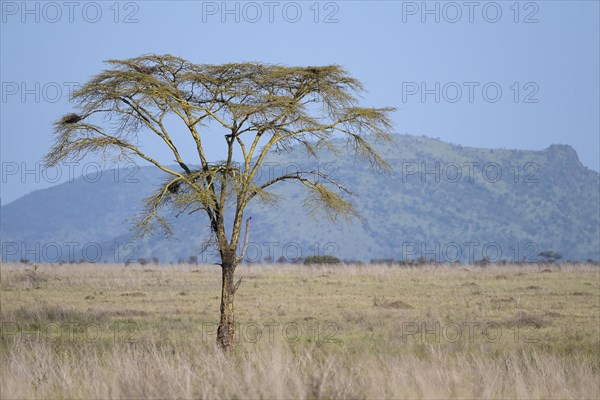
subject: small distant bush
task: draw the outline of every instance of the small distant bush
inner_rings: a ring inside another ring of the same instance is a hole
[[[306,265],[315,264],[337,264],[342,262],[337,258],[337,257],[329,255],[325,255],[327,256],[309,256],[304,260],[304,264]]]

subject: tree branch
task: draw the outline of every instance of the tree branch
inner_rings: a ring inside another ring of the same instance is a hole
[[[243,246],[240,254],[238,258],[238,262],[244,261],[243,260],[243,259],[247,250],[249,240],[250,224],[252,217],[248,217],[246,221],[245,233]]]

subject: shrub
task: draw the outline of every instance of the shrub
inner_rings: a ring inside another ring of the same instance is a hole
[[[341,262],[337,257],[329,255],[324,255],[326,256],[309,256],[304,260],[304,264],[306,265],[315,264],[337,264]]]

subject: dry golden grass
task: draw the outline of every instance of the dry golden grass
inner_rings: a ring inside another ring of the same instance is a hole
[[[31,266],[3,264],[0,271],[2,335],[0,343],[0,398],[411,398],[600,398],[600,269],[592,266],[567,266],[547,272],[537,266],[392,268],[384,266],[239,266],[236,275],[245,277],[236,298],[237,348],[233,354],[223,355],[214,345],[219,304],[220,272],[217,266],[156,267],[91,265]]]

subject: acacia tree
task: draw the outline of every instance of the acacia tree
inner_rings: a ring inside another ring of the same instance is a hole
[[[336,180],[316,170],[300,170],[259,181],[256,175],[270,150],[287,150],[299,145],[316,158],[321,146],[335,152],[340,148],[331,139],[344,137],[354,153],[369,160],[374,167],[390,168],[365,139],[366,135],[387,141],[392,127],[389,117],[392,108],[364,108],[358,106],[357,96],[364,88],[340,66],[294,67],[256,63],[236,63],[220,65],[194,64],[176,56],[151,54],[125,60],[108,60],[109,67],[73,93],[76,111],[55,122],[55,142],[44,160],[49,167],[67,160],[80,160],[90,153],[97,153],[105,160],[113,161],[139,159],[154,165],[169,177],[147,200],[136,227],[144,234],[157,223],[169,231],[168,221],[159,212],[164,208],[205,212],[209,222],[209,230],[220,253],[222,274],[221,313],[216,342],[224,349],[232,349],[234,337],[234,297],[240,281],[234,284],[235,268],[243,258],[248,242],[250,219],[246,220],[244,243],[240,242],[245,207],[254,199],[269,203],[276,198],[269,191],[271,186],[284,181],[296,181],[308,190],[305,205],[313,211],[322,209],[330,219],[355,214],[355,209],[345,194],[352,194]],[[140,144],[149,136],[157,136],[179,167],[171,167],[147,152]],[[225,160],[213,160],[206,154],[204,141],[209,135],[222,135],[227,156]],[[185,161],[180,152],[183,147],[173,139],[182,129],[192,141],[194,159]],[[242,163],[234,161],[234,152],[241,152]],[[173,130],[173,119],[182,123],[177,132]],[[226,217],[226,209],[234,210]]]

